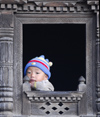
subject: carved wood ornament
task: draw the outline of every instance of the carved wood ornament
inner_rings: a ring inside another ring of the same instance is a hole
[[[31,115],[35,117],[34,112],[37,117],[37,113],[34,109],[39,107],[39,114],[42,116],[43,115],[57,115],[72,117],[100,117],[100,35],[99,12],[99,0],[0,0],[0,116],[3,117],[27,117]],[[74,92],[55,92],[51,93],[40,92],[42,93],[34,92],[32,95],[32,92],[24,92],[22,87],[23,83],[22,72],[22,27],[23,24],[31,24],[33,23],[58,23],[56,24],[63,23],[80,23],[86,24],[86,61],[87,59],[86,66],[86,86],[84,83],[84,78],[81,78],[79,86],[78,91]],[[28,104],[29,112],[24,110]],[[85,105],[86,109],[83,109]],[[63,107],[63,109],[60,108]]]

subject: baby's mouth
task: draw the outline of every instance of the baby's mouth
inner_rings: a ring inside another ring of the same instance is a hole
[[[36,82],[36,80],[32,79],[30,79],[30,82]]]

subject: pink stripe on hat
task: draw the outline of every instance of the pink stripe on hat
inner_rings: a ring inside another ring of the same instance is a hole
[[[27,63],[33,62],[37,62],[42,64],[43,65],[49,70],[48,66],[42,62],[37,60],[32,60]]]

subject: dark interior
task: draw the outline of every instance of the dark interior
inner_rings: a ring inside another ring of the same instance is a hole
[[[86,48],[85,44],[86,34],[85,24],[24,24],[23,27],[23,72],[25,66],[29,60],[37,56],[43,55],[51,61],[53,62],[53,65],[50,70],[52,75],[51,74],[50,83],[51,81],[55,88],[55,91],[76,91],[79,83],[79,77],[81,76],[85,77],[86,71],[86,59],[85,61],[86,56],[85,54]]]

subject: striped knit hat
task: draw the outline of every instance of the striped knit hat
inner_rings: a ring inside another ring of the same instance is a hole
[[[36,67],[37,67],[43,71],[44,73],[48,75],[48,80],[51,76],[50,70],[50,66],[52,66],[52,62],[48,62],[50,61],[47,59],[46,60],[44,55],[39,56],[41,57],[36,57],[30,60],[26,65],[24,70],[24,74],[25,76],[28,68],[29,67],[33,67],[31,66]]]

